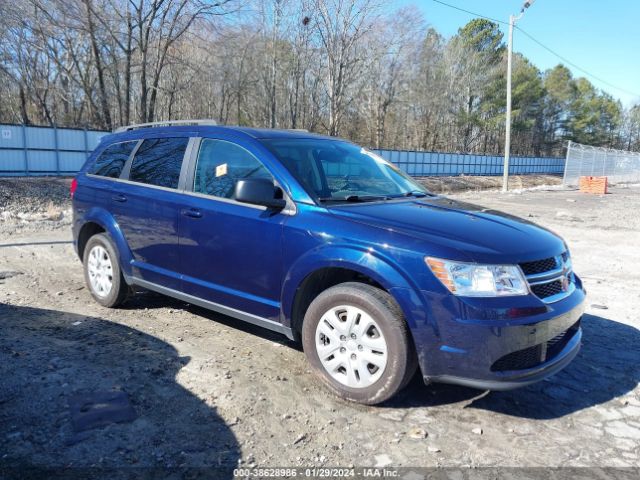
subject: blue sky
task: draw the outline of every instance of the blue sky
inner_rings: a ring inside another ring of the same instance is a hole
[[[640,0],[536,0],[518,23],[522,29],[553,50],[594,75],[626,91],[618,90],[583,73],[568,65],[576,77],[585,76],[595,85],[621,100],[626,107],[640,102]],[[394,0],[395,6],[414,5],[421,9],[428,24],[447,37],[454,35],[458,29],[473,17],[430,0]],[[523,0],[442,0],[452,5],[507,22],[509,15],[520,11]],[[517,30],[514,30],[514,50],[522,53],[543,71],[563,62]],[[506,40],[508,25],[501,25]]]

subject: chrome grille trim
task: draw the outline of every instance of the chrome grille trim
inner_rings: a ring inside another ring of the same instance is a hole
[[[530,286],[540,285],[548,283],[551,283],[555,281],[562,280],[564,276],[563,273],[559,274],[556,272],[554,272],[553,276],[546,277],[538,277],[541,279],[533,279],[530,277],[526,277],[527,280]],[[530,281],[532,280],[537,280],[535,281]]]
[[[557,269],[545,272],[536,274],[525,275],[530,284],[532,284],[532,281],[535,282],[545,283],[552,280],[557,279],[562,276],[563,271],[561,267]]]

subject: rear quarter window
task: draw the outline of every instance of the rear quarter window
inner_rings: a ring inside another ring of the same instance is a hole
[[[185,152],[189,139],[183,137],[179,138],[167,138],[145,139],[136,152],[132,161],[129,177],[129,180],[146,184],[170,188],[177,188],[182,164]]]
[[[119,178],[124,166],[138,141],[129,141],[113,144],[107,147],[98,157],[88,170],[87,173],[94,175],[102,176],[110,178]]]

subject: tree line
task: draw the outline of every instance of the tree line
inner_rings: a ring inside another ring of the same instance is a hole
[[[501,154],[504,143],[504,122],[506,99],[506,49],[502,33],[495,22],[473,18],[449,40],[430,27],[418,8],[408,7],[393,11],[377,0],[24,0],[0,4],[0,122],[112,129],[121,125],[167,119],[212,118],[223,124],[279,128],[298,128],[345,137],[370,147]],[[626,109],[613,96],[594,87],[587,78],[575,78],[563,64],[543,72],[522,55],[515,52],[513,68],[513,105],[512,154],[560,156],[567,141],[640,151],[640,104]]]

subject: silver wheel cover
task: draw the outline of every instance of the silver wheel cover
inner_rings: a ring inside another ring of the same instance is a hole
[[[315,344],[317,353],[323,367],[330,376],[341,384],[351,388],[365,388],[375,383],[383,375],[388,359],[388,350],[386,341],[378,324],[372,317],[360,308],[349,305],[341,305],[332,308],[323,314],[316,328],[315,337]]]
[[[87,270],[90,286],[94,294],[100,297],[107,297],[113,287],[113,271],[111,259],[106,249],[100,245],[96,245],[89,252],[87,263]]]

